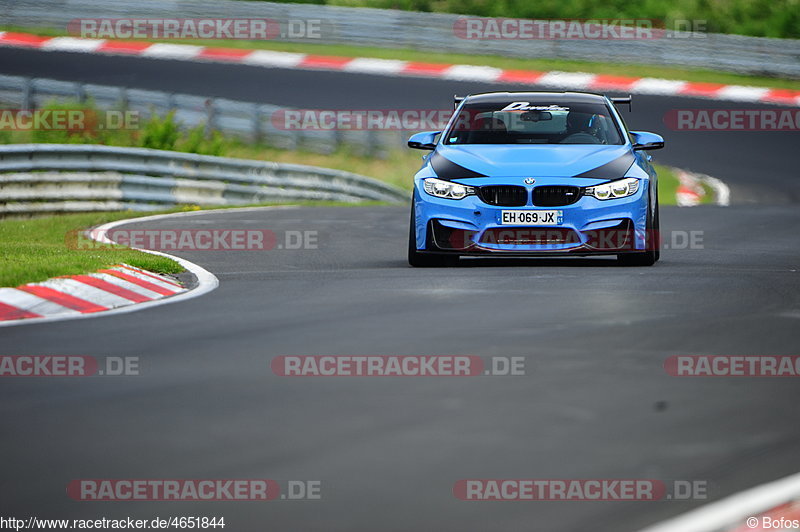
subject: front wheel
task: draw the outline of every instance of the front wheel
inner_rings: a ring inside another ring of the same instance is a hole
[[[643,252],[617,254],[619,264],[626,266],[653,266],[660,258],[660,224],[658,203],[656,200],[655,214],[650,206],[650,202],[648,200],[648,210],[646,224],[646,247],[653,248]]]
[[[415,267],[443,267],[455,265],[458,261],[458,256],[430,254],[422,253],[416,249],[415,214],[415,210],[412,198],[412,206],[409,227],[408,252],[408,261],[410,266]],[[431,239],[426,237],[426,249],[430,247],[428,243]]]

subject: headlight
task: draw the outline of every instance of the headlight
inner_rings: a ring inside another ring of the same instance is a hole
[[[585,188],[585,195],[594,197],[600,200],[614,199],[632,196],[638,192],[640,180],[634,178],[628,178],[619,180],[592,187]]]
[[[433,196],[442,198],[459,200],[469,195],[473,195],[475,192],[474,188],[456,183],[446,181],[434,178],[429,178],[424,180],[424,188],[425,192]]]

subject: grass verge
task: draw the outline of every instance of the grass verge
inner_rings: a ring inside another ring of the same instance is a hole
[[[117,264],[124,263],[159,273],[179,273],[184,269],[177,263],[169,259],[129,249],[71,249],[67,244],[68,235],[73,231],[80,230],[116,220],[150,215],[155,213],[111,212],[99,212],[84,214],[71,214],[25,219],[8,219],[0,221],[0,249],[4,250],[0,257],[0,286],[17,286],[24,283],[39,282],[54,277],[87,273]]]
[[[425,62],[479,65],[511,70],[584,72],[634,77],[651,77],[677,80],[800,90],[800,80],[753,76],[703,69],[695,69],[639,64],[628,64],[541,58],[517,58],[487,55],[475,55],[439,53],[409,49],[399,49],[332,44],[298,43],[274,41],[214,40],[185,39],[157,41],[215,47],[257,49],[349,57],[363,57]],[[17,31],[47,36],[65,36],[68,32],[48,28],[0,27],[4,31]]]

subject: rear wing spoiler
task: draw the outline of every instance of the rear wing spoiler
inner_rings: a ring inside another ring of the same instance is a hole
[[[616,105],[628,105],[630,111],[632,111],[632,96],[630,95],[626,97],[614,97],[610,98],[611,102]],[[466,98],[462,96],[454,95],[454,109],[458,108],[458,107]]]
[[[626,97],[614,97],[610,98],[611,102],[616,105],[628,105],[630,111],[632,111],[632,96],[630,95]]]

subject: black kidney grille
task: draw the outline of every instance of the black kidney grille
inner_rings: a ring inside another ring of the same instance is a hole
[[[528,196],[527,190],[525,187],[509,185],[491,185],[478,188],[478,194],[481,200],[488,204],[498,206],[523,206],[527,204]]]
[[[554,185],[550,186],[541,186],[533,188],[533,204],[537,206],[549,207],[552,206],[563,206],[572,204],[578,201],[581,196],[581,188],[574,186],[569,186]]]

